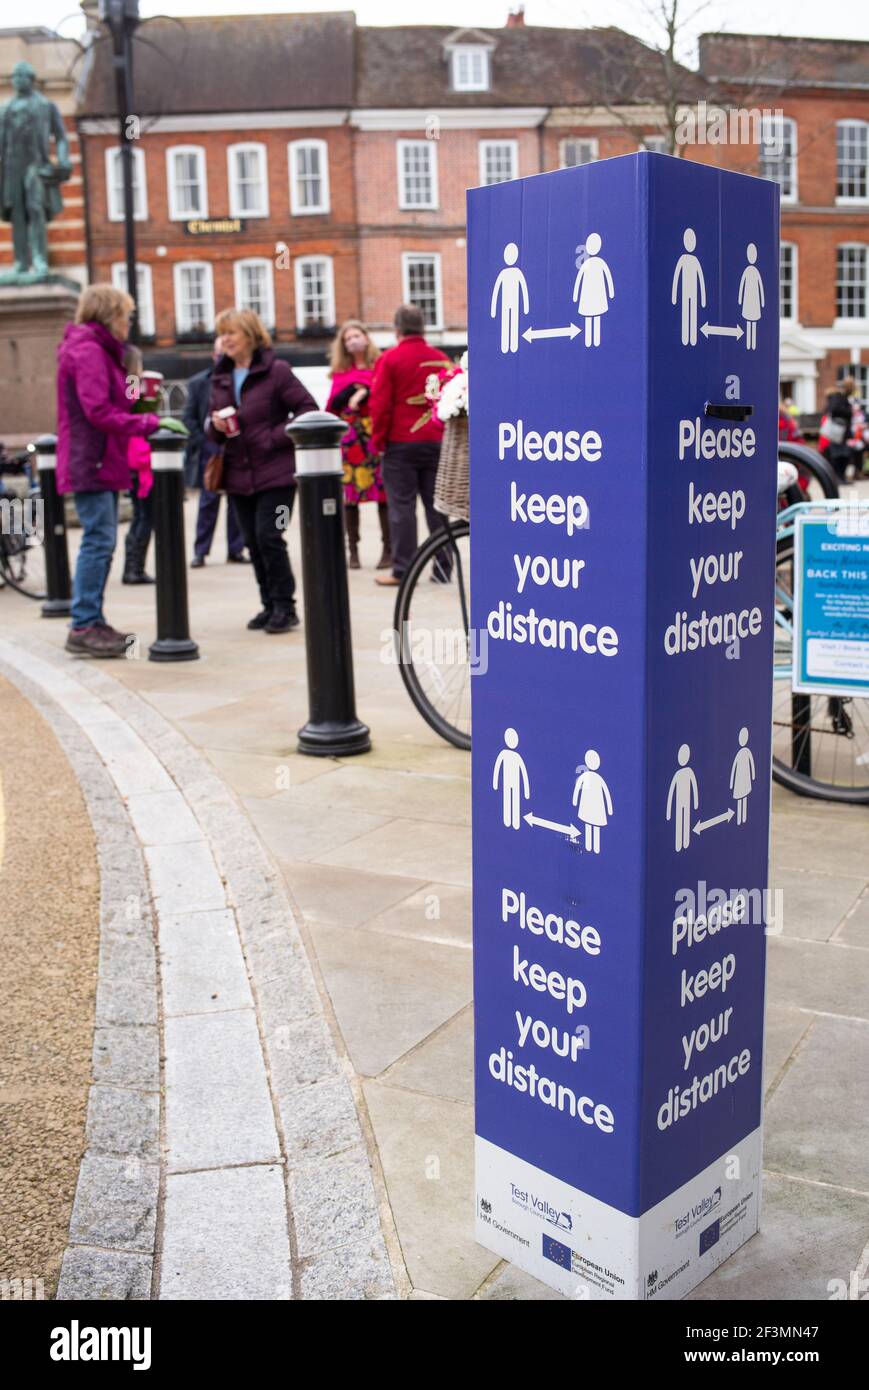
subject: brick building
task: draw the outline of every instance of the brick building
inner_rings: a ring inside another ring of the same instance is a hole
[[[389,341],[393,308],[403,298],[420,303],[434,339],[456,348],[466,341],[465,188],[646,148],[667,150],[673,143],[673,97],[684,112],[705,98],[783,111],[745,144],[693,143],[679,148],[686,156],[778,179],[783,195],[782,381],[804,411],[814,409],[839,369],[854,366],[866,386],[869,84],[866,44],[705,36],[700,43],[700,72],[663,68],[659,56],[621,31],[526,27],[515,14],[501,30],[428,26],[359,27],[351,13],[151,21],[136,44],[135,92],[142,115],[135,155],[141,324],[155,351],[171,354],[178,375],[200,362],[216,309],[232,302],[254,305],[274,327],[280,348],[298,362],[322,360],[333,327],[347,317],[363,317],[381,341]],[[125,282],[112,74],[105,43],[92,49],[84,82],[78,119],[89,213],[89,274]]]
[[[783,391],[804,411],[821,409],[826,391],[840,375],[854,374],[864,397],[869,395],[869,42],[773,38],[733,35],[704,35],[700,42],[700,72],[705,82],[727,92],[734,105],[768,109],[760,144],[696,147],[691,155],[778,181],[781,191],[781,378]]]

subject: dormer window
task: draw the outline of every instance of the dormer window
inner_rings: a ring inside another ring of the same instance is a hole
[[[451,54],[452,76],[452,85],[455,91],[488,91],[490,86],[489,73],[489,49],[481,45],[460,44],[453,48]]]

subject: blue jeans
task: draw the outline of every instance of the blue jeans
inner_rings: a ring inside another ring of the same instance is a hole
[[[76,564],[71,614],[73,628],[80,629],[105,621],[103,613],[103,596],[111,565],[117,537],[117,494],[110,491],[95,492],[75,492],[74,498],[83,533]]]

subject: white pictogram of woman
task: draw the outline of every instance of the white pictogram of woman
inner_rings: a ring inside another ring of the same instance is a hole
[[[590,749],[585,754],[585,762],[576,768],[577,776],[573,792],[572,805],[577,808],[577,819],[584,825],[585,837],[585,851],[600,854],[600,828],[606,826],[613,813],[612,798],[605,780],[599,773],[600,757],[596,750]]]
[[[608,309],[610,300],[614,299],[614,286],[611,272],[607,263],[599,254],[602,244],[602,237],[594,231],[587,238],[585,244],[585,256],[577,256],[578,270],[574,284],[572,298],[577,303],[578,315],[585,319],[585,334],[584,341],[586,347],[600,345],[600,318]]]
[[[738,825],[745,823],[747,816],[748,798],[753,789],[753,783],[756,777],[756,767],[752,753],[748,746],[749,730],[743,726],[739,733],[739,748],[733,760],[730,777],[730,788],[737,807],[736,819]]]
[[[746,249],[748,264],[742,274],[738,294],[738,302],[742,312],[742,316],[746,323],[746,350],[757,350],[757,323],[761,317],[765,302],[764,290],[762,278],[756,266],[757,248],[754,243],[749,243]]]

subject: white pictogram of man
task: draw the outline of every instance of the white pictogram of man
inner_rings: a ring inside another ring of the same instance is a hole
[[[520,296],[524,307],[521,311],[527,315],[530,310],[529,294],[524,274],[516,264],[519,254],[518,246],[511,242],[505,246],[503,254],[505,265],[497,277],[493,290],[491,305],[491,317],[495,318],[498,311],[498,301],[500,296],[501,330],[501,353],[514,353],[518,350],[519,340]]]
[[[521,802],[523,794],[526,799],[530,797],[530,786],[527,768],[521,755],[517,751],[519,740],[518,733],[512,728],[507,728],[504,735],[505,746],[499,753],[494,766],[492,787],[497,792],[500,780],[502,784],[502,814],[504,826],[518,831],[521,823]]]
[[[687,227],[683,234],[683,245],[685,249],[676,264],[672,286],[671,304],[676,305],[681,294],[681,340],[683,345],[697,345],[698,297],[700,306],[706,308],[706,289],[701,264],[694,252],[696,245],[696,235],[693,229]]]
[[[739,734],[739,748],[733,760],[730,777],[730,788],[737,807],[737,825],[743,824],[747,818],[748,798],[753,788],[753,783],[756,777],[756,767],[752,752],[748,746],[749,731],[746,727],[742,727]]]
[[[691,813],[699,807],[699,795],[697,782],[694,772],[688,765],[690,757],[690,746],[682,743],[678,752],[679,767],[671,780],[668,797],[666,818],[668,822],[675,817],[675,850],[679,852],[689,847],[691,834]]]

